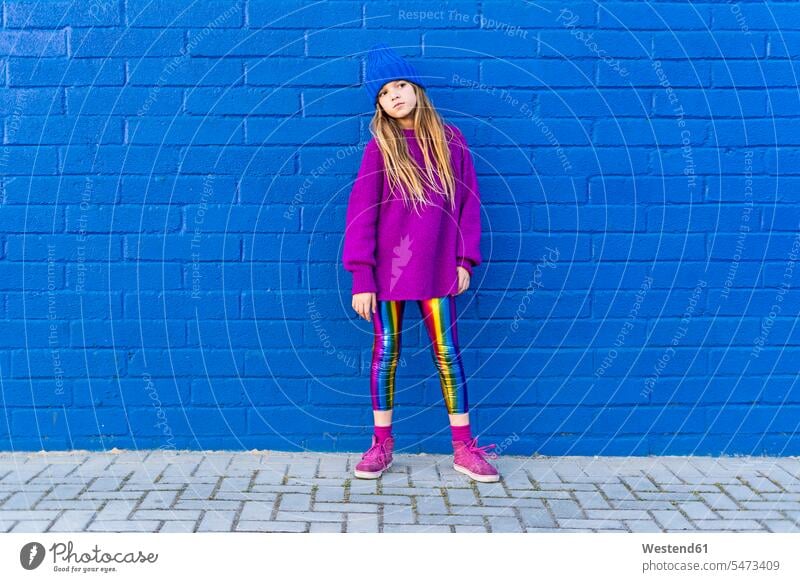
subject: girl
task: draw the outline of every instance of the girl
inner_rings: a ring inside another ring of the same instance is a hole
[[[432,344],[432,352],[450,419],[455,469],[480,482],[499,481],[498,471],[484,457],[497,458],[485,450],[496,446],[478,447],[470,432],[466,381],[457,337],[455,296],[469,288],[472,272],[482,261],[479,245],[481,232],[479,192],[472,158],[462,132],[454,126],[444,124],[426,95],[423,84],[414,67],[383,42],[372,47],[367,60],[365,87],[376,110],[369,126],[374,137],[367,144],[347,208],[343,258],[344,268],[352,273],[353,310],[375,326],[370,384],[375,426],[371,445],[355,468],[356,477],[375,479],[391,466],[394,443],[391,426],[396,367],[400,355],[402,323],[406,300],[416,300]]]

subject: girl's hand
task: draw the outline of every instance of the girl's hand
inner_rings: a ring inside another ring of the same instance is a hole
[[[469,272],[464,268],[458,265],[457,269],[458,275],[458,289],[457,296],[469,288],[471,278]]]
[[[371,314],[376,312],[376,293],[372,292],[367,292],[363,293],[358,293],[353,295],[352,302],[352,307],[360,316],[368,321],[371,321]]]

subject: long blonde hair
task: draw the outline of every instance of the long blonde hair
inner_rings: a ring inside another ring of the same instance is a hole
[[[375,138],[382,155],[390,187],[399,189],[405,205],[411,204],[415,212],[419,212],[420,207],[431,203],[425,193],[426,187],[448,198],[452,209],[455,207],[455,180],[448,143],[453,138],[452,131],[444,125],[443,121],[427,96],[423,88],[407,80],[415,88],[417,103],[412,114],[416,138],[421,148],[425,167],[421,169],[410,153],[400,124],[386,113],[376,99],[376,110],[369,127],[372,134]],[[434,177],[434,171],[438,174],[441,184],[437,184]]]

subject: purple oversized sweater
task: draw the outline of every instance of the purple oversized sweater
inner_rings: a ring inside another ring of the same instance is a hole
[[[450,202],[439,193],[426,191],[432,203],[416,212],[410,207],[406,208],[399,193],[390,191],[382,157],[374,136],[366,145],[358,174],[351,192],[347,210],[343,254],[344,268],[353,275],[352,293],[375,292],[378,300],[426,299],[456,294],[458,290],[457,266],[462,266],[472,275],[473,268],[482,262],[480,247],[481,225],[480,196],[472,157],[462,131],[448,123],[449,146],[455,179],[455,208],[451,211]],[[413,129],[402,129],[410,153],[422,168],[424,160]]]

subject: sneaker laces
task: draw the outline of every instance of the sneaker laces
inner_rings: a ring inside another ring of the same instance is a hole
[[[362,455],[362,459],[368,458],[367,456],[371,455],[376,448],[380,450],[384,457],[388,457],[388,452],[385,446],[386,440],[381,441],[377,441]]]
[[[482,457],[487,457],[491,459],[497,459],[499,455],[495,452],[488,452],[488,449],[495,448],[496,444],[493,443],[482,447],[477,447],[477,437],[476,437],[467,442],[467,447],[470,452],[478,455]]]

